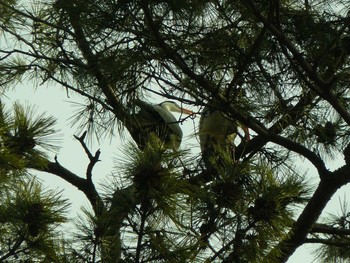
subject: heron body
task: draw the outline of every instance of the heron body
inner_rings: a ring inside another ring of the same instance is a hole
[[[134,123],[131,135],[142,149],[146,144],[149,139],[151,134],[155,134],[163,143],[166,148],[178,149],[182,141],[183,133],[180,127],[179,122],[171,112],[176,112],[184,114],[192,114],[192,111],[186,109],[181,107],[177,103],[170,101],[166,101],[156,105],[143,102],[139,101],[137,104],[138,110],[133,117]]]
[[[237,134],[237,125],[233,121],[229,119],[221,112],[217,110],[212,110],[206,107],[203,111],[201,115],[199,126],[199,133],[200,145],[202,152],[204,151],[213,144],[222,144],[224,145],[228,143],[233,142]]]
[[[234,152],[235,146],[234,141],[238,133],[238,127],[240,127],[244,130],[246,139],[249,140],[248,128],[243,125],[239,124],[239,122],[230,118],[224,113],[218,110],[205,107],[201,115],[199,126],[199,132],[198,132],[203,160],[207,168],[210,166],[211,160],[209,159],[217,159],[218,157],[217,150],[220,149],[231,154],[232,158],[234,158]]]

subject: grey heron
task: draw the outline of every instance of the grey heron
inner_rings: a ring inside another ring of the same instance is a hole
[[[187,109],[181,107],[176,103],[172,101],[165,101],[159,104],[151,104],[141,101],[137,101],[136,106],[137,108],[134,115],[132,115],[133,124],[131,129],[129,129],[133,138],[142,149],[150,138],[150,134],[155,134],[164,144],[165,148],[178,149],[181,143],[183,135],[182,129],[180,128],[179,121],[171,112],[177,112],[183,114],[190,115],[194,113]]]
[[[238,133],[238,126],[245,132],[244,139],[249,140],[250,138],[249,131],[247,127],[232,119],[224,113],[218,110],[205,107],[201,114],[199,126],[199,132],[198,132],[203,160],[208,169],[211,165],[211,158],[217,158],[217,149],[219,148],[225,151],[228,151],[232,154],[234,154],[234,147],[235,149],[234,140]]]

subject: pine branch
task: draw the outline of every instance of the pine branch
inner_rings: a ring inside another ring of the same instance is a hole
[[[13,13],[25,18],[27,18],[34,22],[40,23],[45,25],[51,28],[54,28],[65,31],[66,32],[71,33],[68,28],[66,28],[62,27],[58,24],[51,23],[46,20],[42,19],[38,16],[36,16],[30,13],[26,10],[26,12],[22,11],[17,8],[13,7],[5,2],[4,1],[0,1],[0,6],[2,6],[2,7],[12,11]]]
[[[45,71],[46,71],[46,75],[47,73],[51,79],[60,84],[67,89],[73,91],[73,92],[78,94],[89,99],[89,100],[93,101],[102,106],[105,110],[109,111],[113,111],[113,108],[112,108],[101,99],[91,95],[84,91],[79,89],[72,86],[66,82],[59,79],[54,76],[48,71],[44,68],[40,66],[37,66],[40,68]]]
[[[148,6],[148,1],[141,1],[141,6],[144,12],[145,16],[146,23],[149,27],[159,46],[165,53],[174,63],[177,67],[183,71],[186,75],[192,79],[201,87],[213,95],[214,98],[217,93],[215,85],[206,79],[201,75],[196,74],[187,64],[181,55],[177,51],[167,44],[163,38],[158,30],[156,23],[153,21],[152,17],[151,12]],[[193,91],[189,90],[188,92],[190,93]],[[200,92],[199,90],[196,92]]]
[[[123,107],[116,97],[112,89],[110,84],[100,70],[99,65],[99,61],[98,56],[93,53],[88,42],[81,24],[80,19],[80,11],[73,5],[68,4],[65,11],[69,14],[69,20],[74,30],[74,34],[76,42],[83,55],[87,62],[88,67],[93,76],[95,77],[98,82],[98,86],[105,96],[108,103],[113,109],[114,114],[122,121],[123,121],[128,128],[130,125],[127,121],[127,113],[125,112]]]
[[[104,209],[104,205],[103,201],[91,180],[85,179],[82,178],[67,169],[59,164],[57,160],[57,155],[54,162],[47,161],[47,165],[44,167],[41,166],[37,167],[29,167],[37,170],[53,174],[58,176],[67,182],[78,188],[79,190],[83,192],[90,202],[96,214],[96,215],[100,215]]]
[[[141,221],[138,233],[138,237],[137,241],[136,250],[135,261],[136,263],[141,262],[140,259],[141,254],[142,250],[142,242],[145,232],[145,225],[147,217],[147,210],[142,209],[143,204],[142,206],[141,204],[141,211],[140,209],[141,217]]]
[[[347,247],[349,246],[349,242],[343,241],[330,240],[318,238],[307,238],[304,242],[304,243],[313,244],[323,244],[328,246],[341,247]]]
[[[233,246],[234,247],[234,251],[230,253],[229,258],[225,259],[230,261],[230,256],[236,259],[235,256],[239,256],[239,250],[241,245],[243,241],[246,237],[248,231],[252,229],[255,225],[255,221],[251,221],[245,228],[239,228],[239,223],[237,226],[236,230],[236,234],[234,238],[226,244],[210,258],[213,263],[217,257],[220,257],[223,261],[222,255],[220,255],[224,253]]]
[[[315,224],[310,231],[310,233],[317,233],[334,235],[343,236],[349,236],[350,234],[350,229],[346,229],[338,228],[330,226],[323,224]]]
[[[295,250],[305,242],[307,234],[311,231],[313,226],[330,199],[339,188],[350,182],[350,165],[346,165],[333,172],[328,172],[327,175],[323,176],[316,190],[301,214],[290,231],[288,237],[280,242],[265,259],[264,263],[269,261],[276,250],[280,251],[278,258],[278,262],[286,262],[291,255],[295,252]]]
[[[286,148],[287,149],[297,153],[309,160],[315,167],[317,169],[318,173],[321,178],[326,175],[327,175],[328,171],[324,162],[320,157],[320,156],[315,153],[302,145],[291,140],[278,135],[272,133],[268,133],[267,135],[268,141],[273,142]]]
[[[243,241],[246,235],[246,233],[244,230],[240,229],[239,228],[239,222],[237,225],[237,229],[236,229],[234,241],[232,245],[233,245],[233,250],[225,260],[223,260],[223,263],[236,262],[240,262],[243,255],[242,252],[242,247]]]
[[[340,103],[337,97],[331,89],[332,83],[328,83],[323,80],[313,67],[309,64],[301,53],[297,49],[293,44],[284,34],[262,15],[262,14],[258,9],[255,4],[252,0],[244,1],[244,3],[252,12],[264,25],[265,27],[269,29],[272,34],[277,38],[281,46],[287,47],[289,51],[293,54],[293,59],[297,61],[299,65],[308,76],[316,84],[310,86],[314,92],[327,101],[328,101],[344,120],[350,126],[350,114],[344,106]]]
[[[85,151],[90,161],[90,162],[88,165],[86,173],[87,180],[91,182],[92,178],[92,170],[96,163],[100,161],[99,159],[100,153],[101,153],[99,149],[96,151],[95,155],[92,155],[85,142],[84,143],[85,136],[86,138],[87,131],[86,131],[79,137],[75,135],[74,134],[75,139],[77,139],[80,143]]]
[[[19,249],[25,240],[25,236],[24,235],[20,235],[17,240],[13,246],[9,248],[9,252],[0,257],[0,261],[2,262],[6,262],[5,260],[11,257],[13,257],[19,253],[18,249]]]

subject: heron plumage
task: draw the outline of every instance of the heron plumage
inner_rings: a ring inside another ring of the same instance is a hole
[[[183,135],[182,129],[180,127],[179,122],[171,112],[176,112],[188,114],[191,114],[192,112],[179,106],[179,105],[174,102],[170,101],[166,101],[159,104],[151,104],[144,102],[140,101],[136,104],[139,108],[135,115],[133,116],[135,129],[131,129],[133,130],[132,136],[141,147],[142,149],[150,137],[148,136],[152,133],[156,134],[159,139],[163,142],[166,148],[178,149],[181,143]]]

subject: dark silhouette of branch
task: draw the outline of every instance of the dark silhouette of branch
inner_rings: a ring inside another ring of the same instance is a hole
[[[10,246],[8,253],[7,253],[0,257],[0,261],[2,262],[6,262],[5,260],[9,258],[14,256],[20,252],[22,252],[17,250],[20,248],[24,241],[25,240],[23,235],[21,235],[21,236],[19,236],[15,243],[11,248]]]
[[[87,62],[88,69],[98,82],[98,86],[103,93],[106,97],[106,101],[113,109],[114,114],[116,115],[119,120],[123,121],[127,128],[129,129],[130,125],[127,121],[127,114],[124,109],[122,105],[118,100],[115,95],[114,91],[112,89],[111,85],[101,72],[99,66],[99,61],[98,56],[93,53],[88,42],[81,24],[80,21],[80,12],[72,3],[71,7],[68,3],[68,5],[65,9],[69,16],[69,20],[74,30],[74,36],[77,44]]]
[[[86,131],[79,137],[74,135],[74,136],[80,143],[84,149],[90,161],[90,162],[87,168],[86,175],[88,181],[91,181],[92,179],[92,172],[93,168],[98,161],[100,161],[99,159],[100,153],[101,153],[99,149],[96,151],[95,155],[92,155],[85,142],[84,143],[85,136],[86,138],[87,131]]]
[[[201,75],[196,74],[187,64],[180,54],[174,49],[165,42],[158,30],[157,26],[153,20],[151,13],[148,6],[148,1],[141,1],[141,6],[145,14],[145,19],[148,25],[160,48],[165,52],[166,56],[170,58],[179,69],[189,77],[195,81],[198,85],[210,93],[215,97],[216,93],[215,85],[206,79]],[[194,93],[190,89],[189,94]],[[200,89],[196,92],[200,93]]]
[[[316,190],[301,214],[290,230],[288,237],[280,242],[275,249],[279,249],[280,253],[278,257],[278,262],[286,262],[290,256],[294,253],[297,248],[304,243],[308,233],[311,231],[313,226],[328,202],[337,190],[344,185],[350,182],[350,165],[346,165],[333,172],[329,172],[321,178],[321,180]],[[268,255],[264,262],[269,262],[272,255]]]
[[[138,233],[138,237],[137,241],[135,257],[135,262],[140,262],[141,257],[140,259],[142,248],[142,241],[145,233],[145,227],[147,216],[147,211],[146,211],[141,208],[141,212],[140,210],[141,216],[141,220],[139,229]],[[141,206],[142,208],[142,205]]]
[[[346,236],[350,235],[350,229],[346,229],[338,228],[330,226],[323,224],[315,224],[310,231],[310,233],[318,233],[334,235],[342,236]]]
[[[304,243],[315,244],[323,244],[328,246],[343,247],[347,247],[349,246],[349,242],[344,241],[330,240],[318,238],[307,238],[304,242]]]
[[[318,171],[320,177],[321,177],[327,174],[328,170],[325,165],[324,161],[320,158],[320,156],[315,153],[302,145],[291,140],[278,135],[272,133],[268,133],[267,136],[268,140],[284,147],[287,149],[299,154],[309,160],[315,167]]]
[[[55,156],[55,162],[48,161],[46,166],[42,167],[43,166],[35,167],[28,167],[40,171],[41,171],[56,175],[71,184],[76,187],[85,194],[96,214],[101,214],[104,208],[104,204],[95,187],[91,180],[85,179],[80,177],[59,164]]]
[[[289,51],[293,54],[293,59],[297,61],[299,65],[308,76],[316,84],[309,87],[314,91],[314,92],[327,101],[328,101],[344,120],[350,126],[350,114],[344,106],[339,101],[337,97],[331,89],[332,83],[328,83],[323,80],[313,67],[309,64],[301,53],[297,49],[293,44],[284,34],[262,15],[252,0],[244,1],[244,3],[252,12],[277,39],[281,45],[287,47]]]

